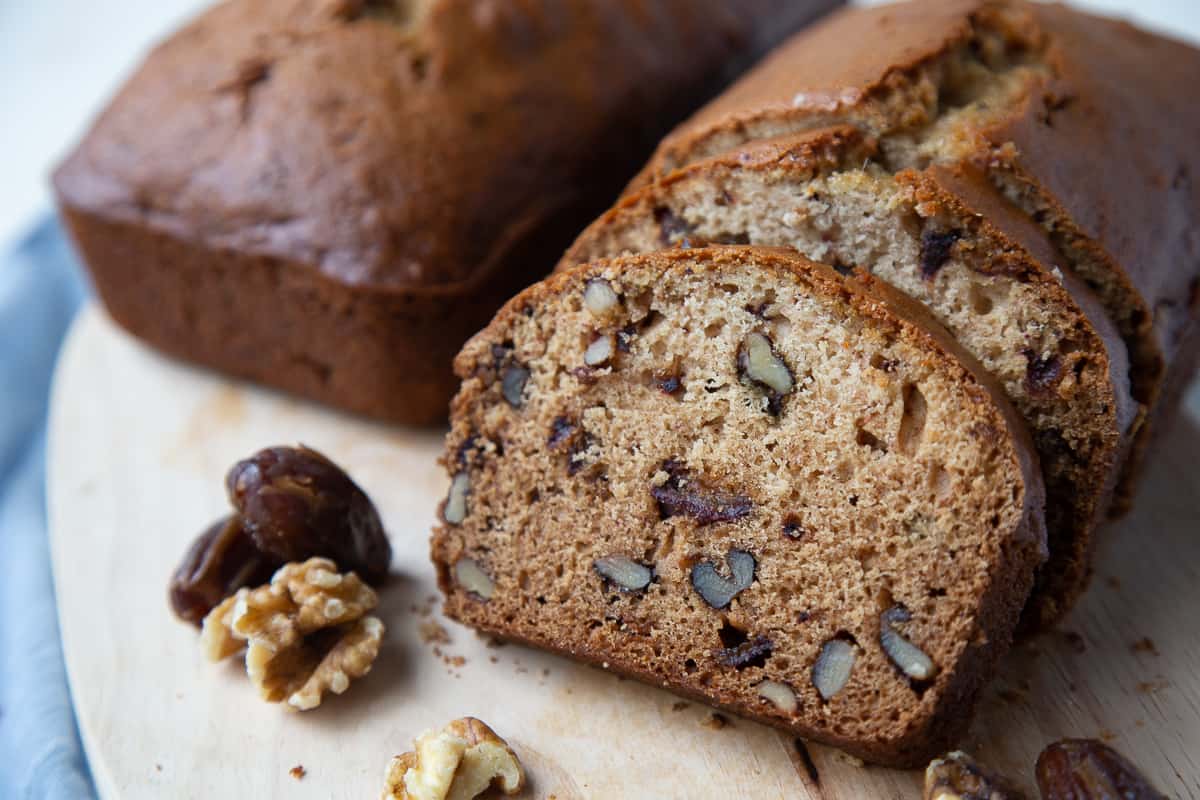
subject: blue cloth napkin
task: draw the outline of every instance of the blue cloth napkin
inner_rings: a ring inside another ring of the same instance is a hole
[[[47,220],[34,230],[13,253],[0,260],[0,798],[83,800],[96,796],[78,735],[67,682],[58,625],[46,530],[44,479],[47,403],[55,359],[66,330],[85,293],[76,262],[57,220]]]

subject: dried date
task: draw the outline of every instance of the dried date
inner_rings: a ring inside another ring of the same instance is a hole
[[[259,551],[237,516],[231,516],[215,523],[194,541],[170,581],[169,598],[172,609],[182,619],[198,626],[211,609],[241,588],[266,583],[282,561]]]
[[[692,478],[684,465],[671,459],[663,463],[662,469],[668,477],[661,485],[651,486],[651,495],[656,501],[661,519],[677,516],[691,517],[701,526],[718,522],[732,522],[749,515],[753,509],[753,502],[746,496],[713,489],[696,479]]]
[[[229,498],[259,550],[284,562],[299,562],[315,556],[331,558],[342,572],[354,571],[369,582],[377,582],[386,575],[391,557],[390,545],[375,507],[359,486],[340,468],[323,455],[309,448],[274,447],[265,449],[235,465],[227,475],[226,482]]]
[[[1044,800],[1165,800],[1165,796],[1154,788],[1132,763],[1111,748],[1096,740],[1080,739],[1066,739],[1049,745],[1040,755],[1036,764],[1037,782]]]

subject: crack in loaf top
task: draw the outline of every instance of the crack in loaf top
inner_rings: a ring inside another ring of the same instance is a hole
[[[779,9],[792,22],[822,4],[753,0],[750,12],[737,14],[723,2],[575,0],[233,0],[212,8],[155,49],[55,177],[64,202],[201,242],[316,266],[325,276],[348,284],[404,288],[473,284],[497,266],[522,237],[562,210],[574,208],[593,173],[629,156],[629,139],[669,124],[677,103],[708,81],[753,39],[764,39],[763,22]]]

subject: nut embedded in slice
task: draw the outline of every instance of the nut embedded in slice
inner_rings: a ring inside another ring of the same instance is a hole
[[[455,577],[458,584],[469,593],[473,594],[485,601],[490,599],[494,591],[494,583],[490,576],[473,560],[469,558],[460,558],[455,565]]]
[[[751,332],[745,336],[738,351],[737,362],[739,371],[745,378],[767,390],[768,400],[768,411],[777,417],[781,411],[782,398],[793,390],[794,379],[791,371],[774,349],[773,344],[769,338],[761,333]]]
[[[650,568],[623,556],[615,555],[596,559],[593,563],[593,568],[595,572],[621,589],[627,591],[637,591],[647,588],[652,578],[653,574]]]
[[[519,409],[523,404],[523,396],[525,387],[530,375],[529,369],[516,365],[509,365],[502,374],[502,394],[506,401],[511,407]]]
[[[716,609],[726,608],[736,595],[750,586],[754,579],[756,564],[754,557],[746,551],[733,549],[725,557],[731,573],[731,578],[725,578],[718,574],[714,565],[710,562],[702,562],[695,565],[691,572],[691,581],[693,586],[707,604]]]
[[[893,606],[881,615],[880,643],[884,651],[898,668],[908,677],[918,681],[928,680],[937,674],[936,666],[926,653],[893,629],[894,624],[911,621],[911,613],[902,606]]]
[[[470,478],[468,473],[464,471],[456,474],[452,479],[443,511],[443,518],[448,524],[459,525],[464,521],[467,515],[467,497],[470,487]]]
[[[603,365],[611,359],[614,353],[614,343],[613,338],[609,333],[599,336],[592,341],[586,349],[583,358],[585,365],[594,367]]]
[[[954,751],[932,761],[925,771],[924,800],[1025,800],[1025,795],[1006,778],[984,767],[963,751]]]
[[[619,305],[619,298],[609,282],[602,278],[594,278],[586,282],[583,299],[584,305],[593,316],[602,317],[609,313]]]
[[[472,716],[452,721],[439,732],[428,731],[415,740],[416,750],[392,758],[385,774],[385,787],[381,800],[472,800],[493,786],[506,795],[515,795],[525,784],[524,770],[513,750],[486,724]]]
[[[785,713],[794,713],[798,707],[798,701],[794,691],[786,684],[771,680],[764,680],[758,685],[757,690],[759,695],[770,702],[779,710]]]
[[[842,638],[835,638],[826,642],[813,666],[812,675],[813,684],[823,699],[828,700],[838,694],[846,685],[850,677],[857,655],[855,646],[852,642]]]

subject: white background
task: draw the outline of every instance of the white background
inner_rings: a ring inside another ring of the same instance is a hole
[[[51,167],[83,132],[88,122],[134,66],[149,45],[208,3],[204,0],[0,0],[0,253],[50,205],[46,179]],[[1132,18],[1148,26],[1200,41],[1200,0],[1077,0],[1076,4]],[[1197,87],[1181,87],[1181,91],[1197,91]]]

